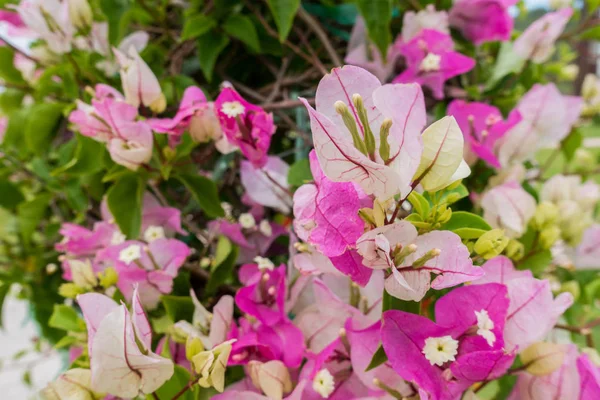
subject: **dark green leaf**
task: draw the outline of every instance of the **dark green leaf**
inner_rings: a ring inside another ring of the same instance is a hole
[[[267,0],[268,5],[274,18],[279,34],[279,39],[282,44],[287,38],[291,29],[293,21],[301,2],[300,0]]]
[[[77,134],[77,145],[74,156],[69,162],[53,172],[52,174],[56,175],[64,172],[75,175],[92,174],[101,171],[104,167],[105,145],[90,138]]]
[[[2,179],[0,182],[0,206],[12,210],[25,199],[18,187],[7,179]]]
[[[18,110],[22,105],[22,101],[26,93],[24,91],[10,88],[5,89],[0,95],[0,110],[5,114],[9,114],[14,111]]]
[[[561,146],[562,151],[566,157],[567,161],[571,161],[577,149],[580,148],[583,142],[583,137],[578,129],[573,129],[569,135],[562,141]]]
[[[487,90],[491,89],[506,76],[512,73],[516,73],[520,72],[525,64],[525,60],[515,54],[511,42],[502,42],[495,65],[492,71],[491,77],[487,81],[485,89]]]
[[[292,164],[289,170],[288,175],[288,183],[292,186],[298,187],[304,184],[313,180],[312,173],[310,169],[310,164],[308,159],[301,159]]]
[[[492,229],[490,225],[480,216],[467,212],[461,211],[457,211],[452,213],[450,220],[439,229],[452,231],[464,239],[472,239],[477,238],[487,231]]]
[[[48,325],[51,327],[67,331],[80,332],[85,331],[85,324],[84,322],[73,308],[65,305],[60,304],[56,304],[53,311],[52,315],[49,320]]]
[[[109,42],[113,45],[117,45],[123,35],[122,34],[125,23],[124,16],[131,6],[131,0],[100,0],[100,7],[102,11],[106,16],[108,20],[109,32]]]
[[[399,310],[415,314],[419,314],[420,312],[421,303],[413,301],[406,301],[396,298],[391,295],[385,290],[383,294],[382,305],[382,311],[384,312],[388,310]]]
[[[211,274],[210,279],[206,287],[206,292],[209,294],[214,294],[220,285],[221,285],[231,278],[233,275],[233,268],[237,260],[239,250],[237,246],[233,246],[231,251],[226,259],[218,265],[216,265]]]
[[[233,14],[227,19],[223,25],[223,29],[232,37],[241,41],[253,50],[259,53],[260,49],[260,44],[258,35],[255,27],[251,19],[246,16],[238,14]]]
[[[170,379],[163,384],[155,393],[159,399],[171,399],[183,389],[189,382],[191,378],[188,370],[176,364],[175,366],[174,372]],[[196,400],[199,389],[197,384],[195,390],[187,390],[184,394],[177,398],[179,400]]]
[[[29,150],[35,154],[40,155],[47,152],[53,138],[57,132],[64,108],[64,104],[54,103],[42,103],[33,106],[26,124],[24,134],[26,143]]]
[[[6,46],[2,46],[0,49],[0,78],[5,81],[9,83],[27,86],[20,72],[14,66],[13,57],[14,59],[14,51],[10,47]]]
[[[183,40],[193,39],[199,37],[204,34],[210,30],[216,25],[216,21],[212,18],[206,15],[202,14],[196,14],[187,18],[184,23],[181,38]]]
[[[206,79],[210,82],[212,78],[214,67],[218,57],[225,48],[226,48],[230,41],[228,37],[222,33],[213,30],[199,37],[197,42],[198,48],[200,67]]]
[[[519,261],[518,265],[518,269],[527,269],[532,271],[536,275],[544,271],[550,264],[552,260],[552,254],[550,250],[539,250],[533,252],[529,254],[526,254],[524,258]]]
[[[141,177],[133,174],[128,174],[119,178],[108,191],[107,196],[107,201],[108,207],[122,233],[132,240],[139,236],[141,225],[142,201],[145,188],[145,184]]]
[[[600,26],[595,26],[585,30],[581,35],[580,33],[579,38],[587,40],[592,40],[597,41],[595,40],[600,40]]]
[[[51,195],[47,193],[39,195],[30,201],[24,202],[18,205],[17,210],[19,228],[24,241],[28,243],[30,238],[42,219],[50,203]]]
[[[6,297],[10,290],[11,284],[7,283],[4,283],[0,282],[0,328],[2,328],[3,316],[3,308]]]
[[[390,29],[390,24],[392,17],[392,10],[393,0],[357,0],[357,5],[359,10],[365,21],[369,37],[376,45],[385,60],[388,47],[391,43],[392,37]]]
[[[379,346],[373,356],[369,364],[365,370],[365,372],[369,371],[379,366],[388,361],[388,358],[381,344]]]
[[[222,217],[225,215],[221,205],[216,184],[210,179],[200,175],[180,174],[177,177],[187,188],[192,194],[204,212],[211,218]]]
[[[177,296],[167,295],[161,297],[162,302],[165,308],[167,315],[173,323],[183,320],[191,322],[193,317],[194,309],[194,305],[190,296]]]

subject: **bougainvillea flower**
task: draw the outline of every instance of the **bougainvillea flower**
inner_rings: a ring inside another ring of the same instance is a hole
[[[206,107],[206,97],[200,88],[192,86],[185,90],[178,110],[173,118],[149,119],[148,123],[153,130],[157,132],[170,134],[179,136],[187,129],[194,114],[198,111]]]
[[[316,92],[316,111],[303,99],[309,113],[314,146],[322,170],[329,180],[336,182],[355,182],[366,192],[384,200],[401,191],[406,194],[420,159],[421,151],[420,133],[425,123],[425,111],[423,95],[419,85],[382,85],[376,77],[362,68],[351,66],[345,66],[341,68],[334,68],[331,73],[322,78]]]
[[[437,324],[422,316],[395,310],[384,312],[381,339],[386,354],[392,367],[403,379],[414,382],[434,400],[455,398],[473,383],[497,378],[503,375],[513,362],[514,354],[504,353],[502,332],[508,309],[508,300],[506,286],[498,284],[488,284],[479,286],[467,286],[455,289],[438,300],[435,311]]]
[[[261,393],[252,382],[252,380],[248,378],[237,382],[227,387],[224,393],[212,397],[213,400],[236,400],[240,399],[255,400],[281,400],[270,396],[266,396]],[[305,400],[303,394],[307,381],[303,380],[298,383],[292,392],[283,398],[283,400]]]
[[[262,108],[248,102],[244,99],[232,88],[224,87],[214,103],[215,111],[219,119],[223,131],[229,142],[239,147],[242,153],[255,167],[260,168],[267,162],[267,152],[269,148],[272,136],[275,132],[276,128],[273,122],[272,114],[268,113]]]
[[[274,208],[286,214],[288,214],[291,209],[292,200],[290,196],[289,185],[287,181],[289,165],[280,158],[275,156],[269,156],[266,162],[262,168],[255,168],[249,161],[242,161],[240,173],[242,184],[251,200],[261,205]]]
[[[547,13],[533,23],[515,40],[513,48],[514,52],[521,58],[533,61],[535,63],[542,63],[548,60],[554,52],[554,43],[563,31],[572,15],[574,11],[570,8],[564,8],[554,12]]]
[[[111,46],[109,42],[109,28],[107,22],[94,22],[92,25],[90,35],[92,49],[106,58],[95,64],[99,69],[105,72],[107,76],[115,75],[119,70],[119,65],[112,57]],[[150,37],[148,33],[144,31],[135,31],[123,38],[117,48],[120,52],[126,53],[132,46],[139,53],[146,47]],[[89,46],[86,42],[85,46]]]
[[[433,4],[428,4],[425,8],[417,12],[413,11],[408,11],[404,13],[401,36],[401,40],[406,43],[426,29],[436,30],[445,34],[450,34],[449,30],[448,15],[446,11],[437,11]]]
[[[576,366],[578,354],[576,345],[562,345],[565,350],[565,356],[562,365],[556,370],[550,374],[539,376],[533,375],[525,371],[519,372],[517,381],[511,394],[508,400],[534,400],[551,399],[560,400],[583,399],[580,395],[580,379],[578,370]]]
[[[153,143],[153,136],[150,127],[145,123],[141,121],[131,125],[129,129],[121,131],[121,136],[112,138],[107,146],[112,159],[118,164],[122,165],[132,170],[136,170],[140,165],[148,163],[152,157]]]
[[[520,162],[531,158],[537,149],[545,147],[552,147],[557,145],[568,135],[581,112],[583,105],[583,101],[580,97],[572,96],[563,96],[553,83],[544,85],[536,84],[522,97],[516,108],[522,116],[522,120],[505,134],[503,139],[499,143],[498,157],[502,165],[506,166],[513,162]]]
[[[580,400],[592,400],[600,398],[600,370],[597,365],[592,363],[587,355],[582,354],[578,358],[576,362],[578,373],[579,371],[580,383]]]
[[[261,269],[258,264],[244,264],[240,271],[240,278],[245,286],[239,289],[236,294],[235,299],[237,306],[244,312],[256,318],[263,323],[269,326],[276,324],[285,318],[285,311],[284,304],[286,296],[286,268],[283,264],[277,268],[268,269],[270,268]]]
[[[377,228],[366,233],[357,241],[358,252],[363,256],[363,265],[376,269],[391,269],[391,274],[386,278],[385,287],[388,293],[403,300],[420,301],[431,287],[438,290],[458,285],[458,284],[479,279],[484,273],[482,269],[473,265],[468,249],[463,245],[459,236],[449,231],[435,231],[419,236],[415,227],[407,221],[401,221],[396,223]],[[431,281],[431,273],[438,275]]]
[[[596,268],[600,266],[600,224],[594,224],[587,229],[584,233],[581,241],[576,250],[575,262],[575,266],[579,268]]]
[[[486,103],[474,102],[469,103],[462,100],[454,100],[449,105],[447,111],[448,115],[454,116],[465,138],[465,149],[468,153],[472,153],[478,158],[482,159],[490,165],[496,168],[502,167],[495,154],[495,146],[498,140],[504,136],[504,134],[521,120],[521,115],[517,110],[513,110],[505,121],[497,108]]]
[[[470,71],[475,65],[475,60],[453,50],[454,44],[450,35],[431,29],[424,29],[421,33],[414,37],[408,43],[398,43],[400,53],[405,57],[408,68],[394,79],[393,83],[410,83],[415,82],[430,88],[435,98],[440,99],[444,97],[443,87],[445,82],[451,78]]]
[[[486,274],[483,278],[473,284],[483,284],[489,282],[501,283],[507,286],[510,303],[504,331],[504,337],[507,351],[517,348],[521,350],[542,339],[552,330],[558,319],[573,302],[573,296],[567,292],[561,293],[554,299],[548,280],[541,280],[533,278],[531,271],[516,271],[511,261],[507,257],[499,256],[488,261],[482,267]]]
[[[510,40],[510,36],[513,29],[513,19],[510,14],[508,9],[515,4],[518,0],[459,0],[454,2],[451,10],[449,16],[450,25],[460,30],[465,37],[476,45],[486,42],[493,41],[505,41]]]
[[[132,309],[130,313],[124,304],[119,305],[106,296],[95,293],[91,293],[78,296],[77,300],[82,310],[88,329],[88,343],[90,358],[91,378],[92,388],[96,391],[126,398],[132,398],[137,396],[141,393],[148,394],[153,392],[163,385],[173,374],[174,368],[172,361],[161,357],[151,351],[151,335],[152,331],[148,320],[142,308],[136,287],[132,297]]]
[[[78,399],[83,400],[94,400],[104,398],[104,394],[96,393],[91,389],[91,372],[89,369],[73,368],[60,375],[55,381],[49,383],[41,392],[42,398],[50,400]]]
[[[153,111],[157,113],[164,111],[166,104],[166,100],[156,76],[141,57],[135,47],[132,46],[124,52],[117,49],[112,49],[120,66],[120,72],[123,89],[127,103],[137,108],[141,105],[148,107]]]
[[[508,182],[493,188],[484,194],[481,200],[481,206],[484,212],[484,218],[492,227],[504,229],[507,236],[512,237],[519,237],[524,233],[527,228],[527,224],[534,214],[536,209],[536,202],[532,195],[527,192],[516,182]]]
[[[369,41],[363,17],[358,16],[352,30],[347,49],[347,53],[344,62],[348,64],[360,67],[370,72],[378,78],[381,82],[385,82],[393,74],[396,61],[399,55],[398,50],[392,46],[388,47],[385,61],[376,45]]]
[[[112,244],[115,233],[119,232],[116,226],[107,222],[102,221],[95,223],[92,231],[82,226],[70,223],[66,223],[62,225],[59,233],[63,236],[63,240],[55,245],[56,250],[70,255],[79,256],[94,256],[96,252]]]
[[[186,244],[176,239],[160,238],[147,244],[139,241],[126,241],[117,245],[111,246],[99,252],[95,260],[115,267],[119,275],[117,286],[127,299],[131,299],[134,284],[138,284],[140,288],[140,293],[143,303],[150,308],[155,308],[162,294],[168,294],[172,291],[173,280],[177,275],[179,269],[188,257],[190,250]]]

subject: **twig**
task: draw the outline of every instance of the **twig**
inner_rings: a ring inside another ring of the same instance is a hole
[[[299,100],[295,100],[289,99],[291,100],[285,100],[280,102],[270,103],[266,103],[261,105],[264,109],[269,110],[277,110],[293,108],[298,107],[304,104]],[[315,98],[310,98],[305,100],[307,100],[309,104],[314,105],[315,103]]]
[[[40,64],[40,61],[28,54],[11,43],[1,35],[0,36],[0,40],[1,40],[12,49],[16,52],[20,53],[22,55],[32,61],[36,63]]]
[[[288,66],[289,64],[289,58],[283,58],[281,67],[276,75],[276,80],[270,93],[265,100],[266,103],[271,103],[276,97],[280,93],[281,84]]]
[[[179,398],[189,390],[190,390],[192,386],[196,383],[196,379],[192,380],[184,387],[177,393],[173,396],[171,400],[176,400]]]
[[[335,66],[341,66],[342,62],[340,58],[332,44],[328,36],[321,27],[320,23],[301,7],[300,7],[297,14],[314,32],[321,41],[331,60]]]
[[[322,62],[316,51],[313,48],[308,39],[306,34],[298,27],[294,27],[294,30],[310,54],[312,60],[312,64],[313,64],[319,68],[319,70],[326,74],[327,69]]]

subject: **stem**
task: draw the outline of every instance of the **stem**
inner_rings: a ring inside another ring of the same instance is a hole
[[[301,7],[300,7],[297,14],[313,31],[322,43],[329,56],[331,60],[336,66],[340,66],[343,64],[340,58],[332,44],[327,34],[323,30],[319,22],[312,16]]]
[[[190,390],[192,386],[196,383],[196,380],[191,380],[187,385],[182,388],[179,392],[174,395],[171,400],[176,400],[179,398],[189,390]]]

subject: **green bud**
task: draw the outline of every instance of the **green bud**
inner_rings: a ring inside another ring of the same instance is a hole
[[[118,282],[118,274],[116,270],[112,267],[108,267],[103,271],[98,274],[100,285],[105,289],[110,287],[114,285]]]
[[[75,298],[79,295],[85,293],[84,289],[78,286],[73,283],[64,283],[59,286],[58,291],[59,295],[63,296],[62,297],[74,299]]]
[[[450,193],[446,196],[445,201],[448,204],[452,204],[461,199],[461,196],[457,193]]]
[[[349,109],[346,104],[341,101],[337,101],[334,106],[337,113],[341,116],[345,126],[349,131],[352,137],[354,146],[358,150],[365,155],[367,155],[367,150],[363,141],[359,133],[354,116],[351,114]]]
[[[364,135],[364,140],[367,152],[371,157],[374,156],[375,150],[375,141],[374,136],[369,124],[369,120],[366,108],[365,108],[363,100],[360,95],[355,93],[352,97],[352,100],[358,114],[359,119],[363,127]]]
[[[509,239],[504,235],[504,231],[501,229],[493,229],[483,234],[477,241],[474,246],[474,249],[477,254],[481,256],[485,259],[490,259],[500,254],[505,249],[509,242]]]
[[[524,255],[525,252],[524,245],[520,242],[514,239],[511,239],[506,247],[505,252],[506,256],[516,261],[520,260]]]
[[[531,221],[531,226],[537,230],[541,230],[554,224],[558,218],[559,212],[558,207],[552,203],[547,201],[542,201],[537,207],[534,215]]]
[[[390,147],[388,142],[388,138],[389,134],[392,124],[392,119],[386,118],[382,123],[380,129],[380,142],[379,153],[383,161],[387,163],[389,159],[390,155]]]
[[[368,224],[374,227],[376,226],[375,219],[374,221],[373,209],[367,208],[361,208],[363,209],[359,209],[358,214],[360,218]]]
[[[403,262],[405,258],[411,254],[412,254],[417,250],[417,246],[414,244],[410,244],[408,245],[403,247],[399,246],[395,248],[392,252],[392,255],[394,262],[395,265],[399,265]]]
[[[412,265],[413,268],[419,268],[423,266],[430,260],[440,255],[441,251],[440,249],[434,248],[418,259],[413,262]]]
[[[560,293],[567,292],[571,293],[575,301],[577,301],[581,294],[580,284],[576,281],[572,280],[563,283],[560,288]]]
[[[580,148],[575,151],[574,158],[572,162],[572,165],[575,171],[583,173],[593,171],[596,167],[597,163],[596,159],[592,153],[586,149]]]
[[[190,361],[192,361],[192,358],[199,353],[205,350],[204,346],[202,342],[199,337],[196,337],[188,336],[186,342],[186,348],[185,346],[186,354],[186,358]]]
[[[542,230],[539,235],[539,240],[540,244],[543,249],[547,249],[551,248],[554,243],[560,238],[561,234],[561,230],[556,226],[552,226]]]

